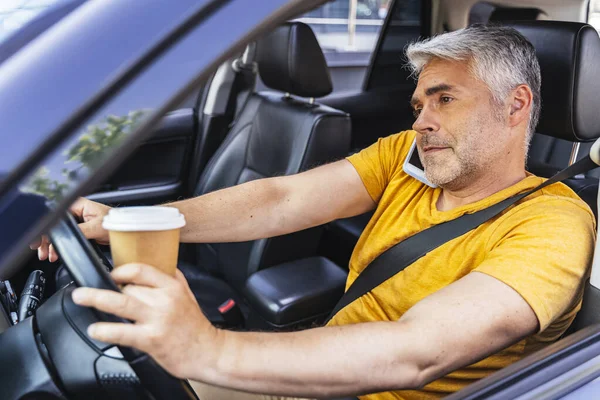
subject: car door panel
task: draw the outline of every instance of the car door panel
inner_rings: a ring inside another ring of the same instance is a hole
[[[116,172],[91,194],[87,197],[94,200],[109,204],[129,205],[138,204],[154,204],[177,198],[183,192],[192,145],[195,138],[196,124],[195,111],[191,108],[185,108],[167,114],[148,140],[141,144]]]
[[[448,400],[507,399],[554,399],[562,397],[597,378],[599,373],[598,362],[600,351],[600,333],[597,325],[592,325],[560,340],[497,372],[468,386],[462,390],[447,397]],[[575,377],[569,374],[574,371],[576,372]]]

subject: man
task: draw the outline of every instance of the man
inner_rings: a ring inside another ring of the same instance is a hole
[[[326,327],[290,333],[231,332],[215,329],[204,317],[181,273],[174,279],[148,266],[129,264],[111,273],[117,283],[126,285],[122,294],[85,288],[73,291],[74,301],[136,321],[130,325],[99,323],[90,327],[89,334],[96,339],[135,347],[150,354],[156,361],[175,376],[204,383],[196,386],[202,398],[277,398],[229,391],[223,388],[270,395],[317,398],[374,393],[360,399],[408,399],[435,398],[451,393],[557,340],[571,324],[581,304],[582,284],[590,265],[595,233],[594,218],[588,206],[563,184],[555,184],[524,199],[498,217],[439,247],[338,313]],[[188,223],[182,232],[182,242],[244,241],[287,233],[376,209],[351,258],[348,286],[379,253],[425,228],[487,207],[515,194],[534,188],[544,180],[524,171],[527,148],[538,119],[540,107],[540,72],[533,46],[512,28],[475,26],[411,45],[406,52],[418,82],[411,101],[416,114],[413,130],[386,137],[350,158],[293,176],[264,179],[172,204],[184,214]],[[99,224],[109,208],[83,199],[74,204],[72,211],[86,222],[80,225],[87,237],[105,242],[109,239]],[[428,180],[439,186],[434,190],[404,173],[401,166],[415,137]],[[38,250],[40,258],[58,258],[45,240]]]

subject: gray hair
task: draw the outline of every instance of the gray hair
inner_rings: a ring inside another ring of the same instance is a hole
[[[541,98],[540,94],[541,80],[540,68],[533,45],[515,29],[506,26],[476,24],[463,29],[438,35],[428,39],[410,44],[406,50],[408,66],[417,78],[427,62],[434,58],[457,61],[469,61],[469,67],[473,76],[487,85],[496,104],[503,104],[510,91],[522,84],[528,85],[533,93],[533,102],[530,114],[526,143],[526,149],[538,123],[541,106]]]

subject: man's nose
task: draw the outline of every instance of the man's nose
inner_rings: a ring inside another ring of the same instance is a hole
[[[438,113],[428,107],[424,107],[420,112],[412,127],[416,132],[424,133],[437,132],[440,128],[440,122]]]

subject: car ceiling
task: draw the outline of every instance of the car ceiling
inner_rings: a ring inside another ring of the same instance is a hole
[[[521,8],[538,8],[544,12],[540,19],[560,20],[564,21],[583,22],[587,21],[588,6],[589,0],[490,0],[485,3],[499,6]],[[461,29],[467,26],[468,22],[469,12],[472,6],[481,1],[477,0],[432,0],[433,21],[432,22],[433,33],[444,32],[444,25],[451,30]]]

